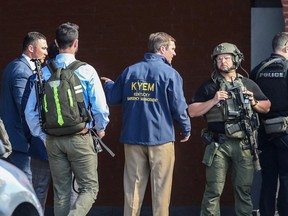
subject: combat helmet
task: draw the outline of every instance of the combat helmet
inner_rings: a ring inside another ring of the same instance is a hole
[[[217,55],[221,54],[225,54],[227,53],[232,54],[233,58],[232,59],[235,69],[237,69],[240,65],[242,60],[244,60],[244,56],[237,47],[236,45],[229,43],[225,42],[220,44],[215,47],[211,56],[213,63],[216,67],[216,59]]]

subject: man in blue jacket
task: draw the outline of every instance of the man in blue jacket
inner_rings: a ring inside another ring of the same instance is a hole
[[[117,104],[122,104],[123,112],[123,121],[121,133],[120,142],[124,144],[125,158],[124,181],[124,191],[125,195],[124,216],[139,216],[149,176],[151,180],[151,187],[153,212],[153,216],[165,216],[169,215],[169,209],[174,163],[175,159],[174,148],[175,134],[173,124],[174,119],[180,126],[183,138],[180,142],[185,142],[189,139],[191,128],[190,121],[186,111],[187,107],[182,89],[183,83],[182,79],[178,72],[171,67],[171,62],[175,54],[175,39],[169,35],[163,32],[150,34],[148,46],[149,53],[146,53],[143,60],[131,66],[127,67],[115,82],[105,77],[101,77],[105,82],[104,89],[108,103],[112,105]]]
[[[25,37],[23,41],[23,52],[21,56],[10,63],[8,65],[5,69],[3,74],[1,88],[0,105],[1,103],[0,111],[0,115],[3,121],[11,142],[12,148],[12,153],[7,160],[23,171],[28,177],[31,182],[32,178],[30,167],[30,158],[28,155],[29,144],[24,135],[21,119],[21,101],[28,77],[32,75],[36,65],[30,60],[33,58],[37,58],[44,62],[47,55],[47,46],[46,37],[42,34],[38,32],[29,32]]]

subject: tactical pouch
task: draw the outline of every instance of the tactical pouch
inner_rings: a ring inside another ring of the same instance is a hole
[[[245,137],[246,135],[244,131],[242,129],[240,122],[225,122],[225,133],[227,137],[233,138],[237,138],[241,139]]]
[[[211,166],[212,163],[215,155],[219,147],[219,144],[217,142],[213,142],[209,145],[206,145],[206,146],[202,162],[204,164],[207,166]]]
[[[208,122],[223,122],[225,120],[224,117],[224,112],[223,105],[219,104],[218,106],[216,105],[211,108],[204,116],[205,120]]]
[[[210,132],[209,132],[207,128],[205,128],[201,130],[201,138],[202,140],[205,145],[210,145],[213,140],[213,134]]]
[[[288,123],[288,117],[286,117],[280,116],[282,117],[271,118],[273,119],[268,119],[263,121],[264,127],[267,134],[280,133],[286,132]]]

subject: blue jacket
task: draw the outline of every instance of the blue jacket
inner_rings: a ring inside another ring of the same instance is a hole
[[[179,125],[183,135],[190,135],[191,126],[187,111],[187,106],[183,92],[183,82],[181,77],[177,71],[171,67],[163,55],[147,53],[142,61],[126,68],[123,73],[119,76],[115,82],[109,81],[104,84],[104,89],[108,103],[112,105],[122,104],[122,126],[120,142],[128,144],[157,145],[175,141],[175,134],[173,124],[174,119]]]
[[[24,134],[23,129],[21,118],[21,103],[22,97],[28,77],[32,75],[33,73],[29,63],[23,55],[8,64],[4,71],[2,78],[1,90],[0,105],[0,115],[3,121],[9,137],[12,147],[14,151],[18,151],[26,153],[28,152],[29,144]]]
[[[33,73],[28,79],[23,95],[21,105],[22,110],[21,112],[22,116],[22,120],[24,133],[26,137],[30,144],[30,148],[29,149],[28,154],[33,157],[42,160],[48,160],[48,154],[45,146],[43,141],[38,137],[33,136],[31,133],[26,121],[24,112],[25,112],[26,105],[32,88],[35,88],[35,82],[37,79],[37,75]]]

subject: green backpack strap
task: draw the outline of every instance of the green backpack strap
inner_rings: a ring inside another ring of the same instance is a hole
[[[81,66],[85,64],[86,64],[86,62],[82,62],[78,60],[77,60],[73,62],[69,65],[68,65],[66,69],[70,69],[70,70],[74,71]]]
[[[49,70],[51,74],[56,72],[57,70],[57,66],[54,60],[51,60],[47,65],[47,67]]]
[[[60,75],[62,68],[58,68],[54,60],[50,61],[47,65],[47,66],[51,74],[56,73],[56,77],[60,78]],[[78,60],[75,61],[68,65],[65,69],[68,69],[74,71],[81,66],[85,64],[86,64],[86,62],[82,62]]]
[[[73,71],[74,71],[81,66],[85,64],[86,64],[86,62],[82,62],[78,60],[75,61],[71,63],[71,64],[67,66],[67,69],[69,69]],[[50,61],[47,65],[48,68],[51,74],[57,72],[58,68],[54,60]]]

